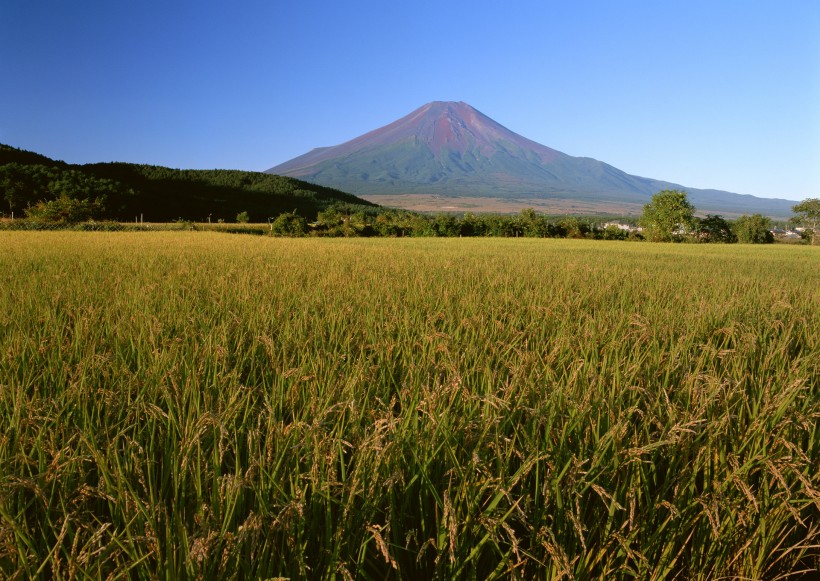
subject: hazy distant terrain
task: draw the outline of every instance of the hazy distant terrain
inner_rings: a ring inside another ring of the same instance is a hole
[[[462,212],[515,214],[529,208],[539,213],[554,215],[580,215],[639,216],[644,208],[642,203],[600,202],[593,200],[582,200],[529,197],[506,198],[475,196],[451,196],[432,194],[361,194],[360,198],[391,208],[398,208],[418,212],[435,212],[458,213]]]

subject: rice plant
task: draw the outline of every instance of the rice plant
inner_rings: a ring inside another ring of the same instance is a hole
[[[0,232],[0,572],[5,578],[577,579],[602,578],[645,579],[786,578],[818,571],[820,556],[820,260],[817,248],[665,245],[529,239],[282,239],[201,232]]]

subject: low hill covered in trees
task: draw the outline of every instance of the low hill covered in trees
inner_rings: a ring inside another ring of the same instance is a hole
[[[121,163],[103,163],[84,165],[73,165],[0,143],[0,214],[77,221],[89,219],[134,220],[137,216],[147,221],[161,222],[182,219],[198,221],[234,221],[243,211],[249,220],[261,222],[284,213],[294,213],[308,219],[315,219],[319,212],[331,208],[353,211],[376,207],[376,205],[341,191],[282,176],[235,170],[181,170],[158,166]]]

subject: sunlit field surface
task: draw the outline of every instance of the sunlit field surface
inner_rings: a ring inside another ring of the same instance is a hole
[[[0,578],[178,578],[407,579],[772,578],[820,567],[820,248],[690,245],[531,239],[283,239],[197,232],[138,233],[0,232]]]

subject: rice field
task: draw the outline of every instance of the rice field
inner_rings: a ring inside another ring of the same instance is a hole
[[[776,579],[815,574],[820,566],[820,249],[815,247],[690,245],[530,239],[282,239],[201,232],[0,232],[0,577],[11,579],[532,579]]]

